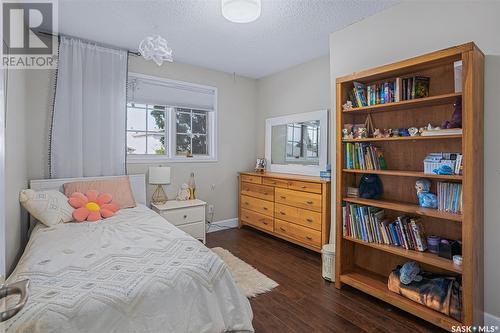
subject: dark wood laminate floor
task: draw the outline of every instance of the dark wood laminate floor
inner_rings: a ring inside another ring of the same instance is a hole
[[[321,277],[321,255],[249,228],[216,231],[207,235],[207,247],[223,247],[280,284],[273,291],[250,299],[254,315],[253,323],[256,333],[309,332],[341,332],[345,333],[356,332],[381,333],[390,332],[413,333],[446,332],[439,328],[377,299],[348,286],[339,290]]]

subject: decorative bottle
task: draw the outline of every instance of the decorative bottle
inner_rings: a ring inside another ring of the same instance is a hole
[[[190,198],[188,199],[192,200],[196,199],[195,193],[196,187],[194,176],[194,172],[191,172],[190,177],[188,183],[190,195]]]

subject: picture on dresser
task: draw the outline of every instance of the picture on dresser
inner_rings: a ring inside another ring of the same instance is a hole
[[[328,155],[328,109],[319,111],[295,114],[285,116],[270,118],[266,120],[266,146],[265,152],[269,171],[319,176],[321,171],[326,169]]]

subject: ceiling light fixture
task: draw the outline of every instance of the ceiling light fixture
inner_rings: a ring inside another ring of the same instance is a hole
[[[173,62],[172,49],[168,45],[167,41],[159,35],[147,37],[140,42],[139,47],[139,51],[145,60],[153,60],[160,67],[164,61]]]
[[[236,23],[248,23],[256,20],[260,17],[261,11],[261,0],[222,0],[222,13],[225,18],[230,21]]]

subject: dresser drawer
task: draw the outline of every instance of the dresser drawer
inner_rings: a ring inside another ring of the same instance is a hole
[[[239,177],[241,177],[241,181],[244,182],[252,183],[257,184],[261,184],[262,182],[262,177],[258,176],[250,175],[245,175],[243,174]]]
[[[292,206],[311,210],[321,212],[322,206],[322,199],[321,195],[312,193],[292,190],[277,188],[275,190],[276,199],[276,203],[279,203]]]
[[[273,186],[286,188],[288,187],[288,183],[287,180],[274,178],[263,178],[263,184]]]
[[[274,206],[273,202],[255,198],[249,196],[241,195],[240,200],[240,204],[241,208],[246,209],[267,215],[272,216],[273,216],[273,206]]]
[[[323,184],[319,183],[306,182],[300,181],[291,180],[287,182],[288,184],[288,188],[290,189],[309,192],[321,194],[322,190],[322,185]]]
[[[244,183],[241,183],[241,194],[266,200],[270,201],[274,201],[274,188],[269,186],[246,183],[242,182]]]
[[[172,224],[177,226],[189,223],[200,222],[204,223],[205,217],[205,206],[199,206],[197,207],[192,207],[188,208],[176,209],[165,211],[161,211],[160,215],[165,219]]]
[[[241,209],[241,220],[245,223],[256,227],[264,230],[272,232],[274,228],[273,218],[268,216],[263,215],[246,209]]]
[[[291,238],[295,239],[301,243],[305,244],[319,248],[321,247],[321,232],[319,231],[304,227],[291,223],[277,219],[275,219],[275,233],[281,235]]]
[[[205,223],[204,221],[202,222],[194,223],[183,225],[178,226],[179,229],[182,230],[190,235],[194,238],[202,241],[205,242]]]
[[[283,220],[303,226],[317,230],[321,231],[321,213],[313,211],[290,206],[285,205],[281,204],[275,204],[275,218]]]

